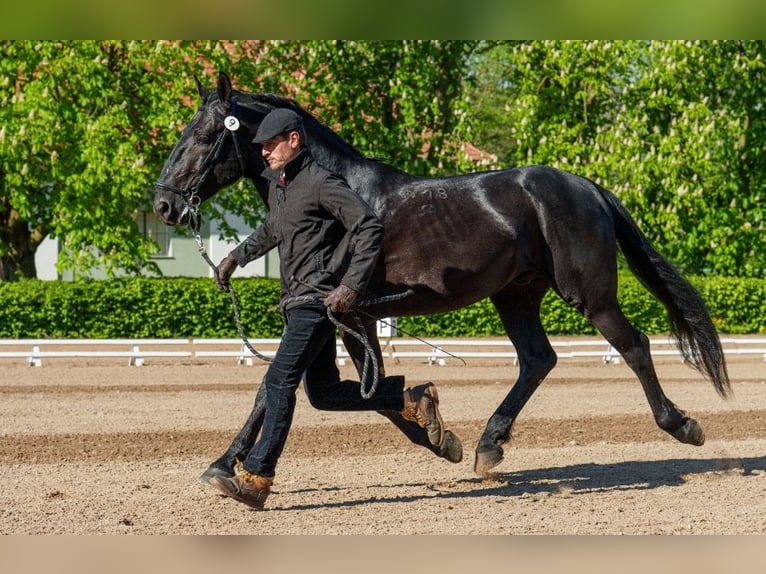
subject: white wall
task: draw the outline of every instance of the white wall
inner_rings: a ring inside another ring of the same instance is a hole
[[[213,277],[212,269],[207,265],[199,254],[195,240],[190,237],[176,237],[171,238],[171,248],[169,257],[160,257],[155,260],[166,277],[175,275]],[[35,255],[35,260],[38,279],[45,280],[72,280],[72,272],[65,272],[61,278],[56,269],[59,246],[58,240],[48,237],[39,246]],[[277,252],[274,250],[266,256],[250,263],[245,268],[238,268],[233,277],[278,277],[279,272]],[[221,240],[218,225],[210,221],[210,234],[206,237],[203,231],[203,244],[212,261],[217,264],[236,246],[236,242],[229,243]],[[252,231],[239,219],[229,216],[229,221],[238,231],[239,239],[244,240]],[[102,278],[105,274],[98,270],[93,270],[91,277]]]
[[[207,249],[212,260],[217,264],[233,249],[239,244],[236,242],[229,243],[221,240],[219,227],[215,222],[211,221],[209,243],[205,242]],[[237,268],[233,277],[260,277],[267,276],[267,257],[263,257],[259,259],[251,262],[243,268]],[[227,218],[229,222],[238,232],[238,237],[240,241],[244,240],[251,232],[239,218],[228,216]],[[210,275],[212,278],[212,269]]]
[[[58,280],[59,278],[56,268],[56,264],[58,255],[58,240],[47,237],[39,246],[35,254],[35,261],[38,280]]]

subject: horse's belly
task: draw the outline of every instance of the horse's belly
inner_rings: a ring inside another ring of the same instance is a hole
[[[391,286],[405,286],[411,288],[431,313],[446,307],[456,308],[484,298],[504,288],[517,276],[541,273],[544,259],[541,255],[542,236],[536,223],[534,208],[505,176],[488,176],[483,180],[464,186],[430,183],[412,187],[401,199],[402,203],[389,211],[384,219],[385,236],[383,250],[386,282]],[[491,182],[499,178],[502,185]]]
[[[387,256],[385,262],[386,282],[391,285],[405,286],[432,299],[444,299],[447,305],[464,304],[484,298],[504,287],[514,274],[514,260],[509,251],[501,249],[496,245],[482,248],[481,242],[461,245],[446,245],[441,248],[424,249],[421,245],[415,244],[405,251],[394,256]]]

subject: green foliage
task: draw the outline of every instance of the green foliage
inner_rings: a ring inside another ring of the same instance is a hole
[[[476,46],[476,42],[448,41],[405,40],[384,42],[356,41],[337,41],[291,42],[279,44],[271,50],[296,54],[295,58],[286,57],[287,61],[295,61],[305,70],[306,80],[295,95],[298,100],[312,104],[326,124],[337,127],[339,134],[365,154],[378,157],[402,170],[421,175],[441,175],[460,172],[471,167],[460,147],[466,127],[466,109],[462,94],[462,79],[466,72],[469,55]]]
[[[702,279],[697,278],[693,283],[707,303],[716,326],[721,332],[736,334],[757,333],[766,333],[766,280],[755,278],[740,278],[719,277]]]
[[[766,195],[766,109],[766,43],[759,41],[536,41],[494,44],[476,59],[471,97],[478,104],[471,131],[482,148],[498,154],[507,166],[536,163],[552,165],[591,178],[616,193],[658,249],[688,273],[728,276],[766,276]]]
[[[156,338],[198,337],[215,338],[238,337],[230,295],[217,289],[211,279],[183,278],[121,278],[100,281],[50,282],[28,280],[12,283],[0,283],[0,337],[17,338]],[[239,299],[242,322],[246,333],[255,337],[279,337],[282,331],[282,320],[277,304],[279,296],[279,281],[268,279],[234,279],[232,283]]]
[[[716,328],[722,333],[766,333],[766,279],[752,279],[694,277],[691,282],[698,290],[706,302]],[[502,326],[490,302],[483,300],[469,307],[448,313],[431,316],[403,317],[397,320],[402,330],[417,336],[434,337],[458,337],[505,336]],[[621,307],[629,321],[640,330],[648,334],[663,334],[668,332],[665,308],[631,274],[624,272],[619,277],[618,295]],[[541,311],[541,320],[548,335],[596,334],[595,329],[583,316],[551,291],[544,298]]]
[[[0,283],[0,338],[180,338],[228,338],[237,337],[230,296],[216,288],[212,280],[205,278],[123,278],[100,281],[49,282],[33,280]],[[707,278],[695,277],[693,283],[707,302],[716,327],[722,333],[766,333],[766,279]],[[433,316],[401,317],[398,321],[403,333],[424,337],[464,337],[505,336],[491,302],[485,300],[460,310]],[[276,338],[282,334],[282,318],[278,308],[279,285],[277,280],[242,278],[232,280],[239,299],[244,330],[248,336]],[[619,296],[624,313],[636,327],[649,334],[667,333],[665,309],[629,274],[623,272],[620,276]],[[583,317],[550,291],[544,300],[541,315],[544,326],[549,335],[594,334],[594,329]]]
[[[35,247],[47,236],[59,237],[63,243],[58,270],[77,268],[79,273],[100,264],[110,273],[122,269],[132,272],[151,266],[149,256],[156,247],[139,233],[134,217],[136,212],[150,205],[151,188],[168,150],[172,147],[183,119],[181,95],[194,85],[188,73],[173,69],[173,62],[182,61],[181,44],[164,42],[102,41],[53,42],[33,41],[5,41],[0,44],[0,257],[22,269],[22,259],[33,256]],[[25,238],[8,234],[9,218],[24,221],[29,232]]]

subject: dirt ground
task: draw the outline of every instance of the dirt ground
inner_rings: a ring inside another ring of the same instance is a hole
[[[723,402],[701,375],[672,357],[657,358],[657,369],[667,395],[705,427],[707,442],[701,448],[680,444],[656,427],[639,383],[624,364],[604,364],[596,359],[562,359],[516,421],[512,443],[505,445],[505,458],[490,478],[477,477],[473,471],[473,450],[487,420],[509,389],[518,371],[514,365],[469,358],[467,366],[453,360],[443,367],[413,360],[387,365],[389,374],[405,374],[410,384],[432,380],[439,386],[443,419],[464,441],[464,459],[451,464],[412,444],[385,419],[374,413],[335,413],[313,410],[300,389],[295,420],[266,511],[255,512],[199,483],[196,478],[224,450],[248,414],[265,366],[237,366],[235,359],[152,359],[140,368],[112,359],[52,359],[36,369],[19,360],[0,361],[0,534],[765,534],[766,526],[766,364],[760,356],[728,358],[735,398]]]

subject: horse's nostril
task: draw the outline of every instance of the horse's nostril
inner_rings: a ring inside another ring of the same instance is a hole
[[[172,209],[169,202],[165,200],[157,200],[154,204],[154,210],[157,215],[165,220],[169,215]]]

